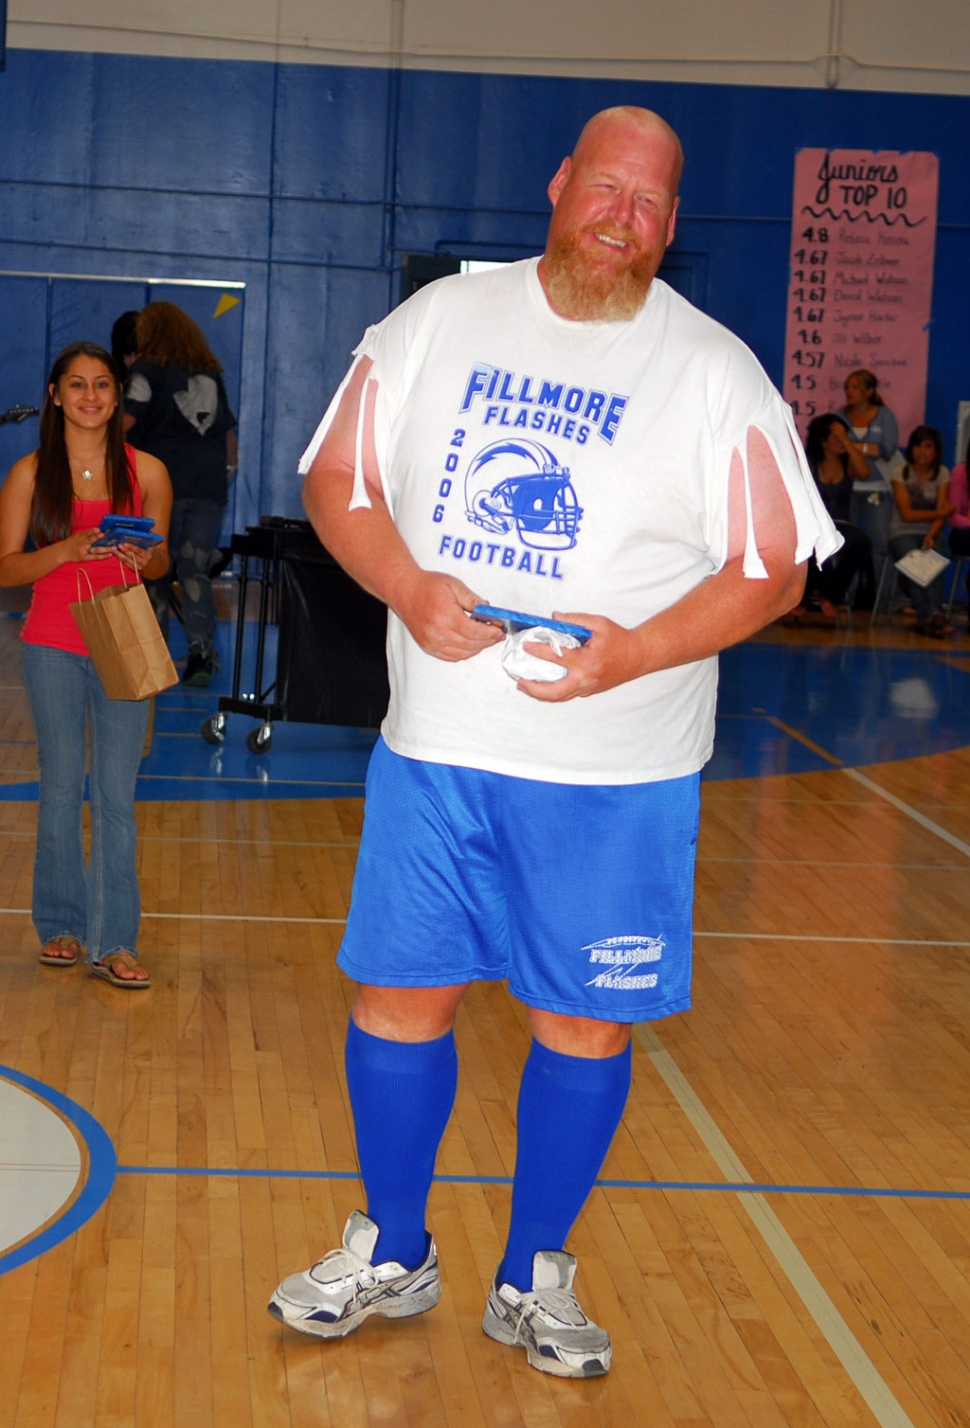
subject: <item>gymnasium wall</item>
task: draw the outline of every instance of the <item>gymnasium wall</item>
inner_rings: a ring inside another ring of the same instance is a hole
[[[567,74],[524,74],[380,63],[299,62],[15,47],[11,41],[0,91],[0,271],[245,282],[240,377],[242,475],[231,520],[237,530],[264,512],[299,513],[296,462],[365,327],[397,301],[401,258],[411,252],[514,258],[541,250],[548,208],[544,187],[589,114],[610,103],[635,102],[660,110],[681,133],[687,155],[680,224],[672,259],[682,291],[749,342],[777,382],[781,377],[793,157],[800,145],[933,149],[942,163],[927,416],[952,448],[958,399],[970,396],[966,275],[970,267],[970,97],[962,93],[909,93],[803,84],[723,84]],[[0,409],[26,396],[14,386],[21,333],[0,315]],[[23,36],[11,7],[11,36]]]

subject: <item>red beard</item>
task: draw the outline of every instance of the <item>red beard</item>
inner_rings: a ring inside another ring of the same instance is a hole
[[[546,252],[543,262],[543,276],[547,295],[553,308],[561,315],[576,321],[626,321],[635,316],[642,308],[658,264],[650,251],[641,247],[630,230],[610,223],[601,223],[565,234]],[[632,245],[632,256],[621,255],[605,247],[600,252],[579,243],[583,232],[593,232],[620,239]]]

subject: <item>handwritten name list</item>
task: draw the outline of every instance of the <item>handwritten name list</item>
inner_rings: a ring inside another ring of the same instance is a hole
[[[924,418],[938,185],[938,159],[933,153],[811,149],[796,154],[785,357],[784,393],[803,438],[812,416],[844,406],[844,380],[851,371],[868,368],[878,378],[880,395],[897,416],[902,444]]]

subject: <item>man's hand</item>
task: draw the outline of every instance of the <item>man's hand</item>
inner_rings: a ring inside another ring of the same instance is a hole
[[[504,636],[502,630],[494,625],[471,619],[468,614],[476,604],[486,603],[481,596],[475,594],[457,578],[442,573],[417,570],[406,593],[397,601],[396,610],[415,640],[426,653],[447,662],[459,662],[475,656],[486,648],[502,642]]]
[[[519,679],[518,688],[531,697],[544,702],[562,702],[599,693],[645,674],[645,645],[642,630],[625,628],[604,617],[578,613],[563,613],[555,611],[554,618],[586,626],[593,631],[592,638],[578,649],[568,649],[558,656],[546,645],[527,641],[523,649],[538,658],[565,667],[569,672],[565,678],[552,682]]]

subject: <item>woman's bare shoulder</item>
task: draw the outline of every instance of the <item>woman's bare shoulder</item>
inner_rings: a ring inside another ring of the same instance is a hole
[[[169,480],[167,469],[163,463],[154,456],[146,452],[133,448],[135,460],[135,467],[140,485],[143,490]]]
[[[4,486],[11,491],[19,489],[31,488],[36,477],[38,452],[34,451],[18,459],[10,469],[5,479]]]

